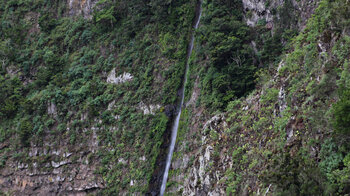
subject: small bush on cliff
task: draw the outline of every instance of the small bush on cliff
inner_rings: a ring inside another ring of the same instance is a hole
[[[350,90],[345,90],[347,91],[342,92],[340,99],[333,107],[334,111],[334,126],[337,132],[345,134],[349,134],[350,132]]]
[[[340,100],[334,105],[333,106],[333,112],[334,116],[333,123],[335,129],[338,133],[349,134],[350,132],[350,78],[349,63],[346,61],[344,65],[344,68],[341,74],[341,78],[337,82],[338,87],[339,85],[339,89],[338,91]]]
[[[4,119],[8,119],[14,117],[18,109],[18,105],[20,101],[23,97],[22,96],[22,91],[20,79],[16,78],[11,79],[3,77],[0,76],[0,121]]]
[[[30,138],[32,130],[33,130],[33,126],[29,120],[25,120],[21,122],[18,129],[18,132],[21,144],[22,145],[26,147],[28,147],[30,144],[29,138]]]
[[[47,14],[42,14],[39,19],[39,25],[41,30],[45,32],[49,32],[53,29],[54,29],[57,24],[57,22],[54,18],[52,14],[51,14],[45,13]]]

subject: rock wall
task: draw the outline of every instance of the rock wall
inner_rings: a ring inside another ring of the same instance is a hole
[[[225,189],[219,186],[220,184],[220,180],[223,176],[225,172],[232,164],[231,158],[223,150],[220,155],[220,159],[217,163],[215,160],[216,167],[213,167],[214,162],[213,155],[214,146],[211,142],[210,135],[209,133],[212,131],[219,135],[220,139],[218,140],[222,140],[220,131],[227,129],[227,125],[225,121],[225,117],[222,115],[217,115],[207,121],[201,133],[201,149],[200,149],[196,159],[192,165],[188,165],[188,169],[189,173],[188,177],[184,179],[183,195],[225,195]]]
[[[76,16],[81,15],[85,18],[87,19],[91,19],[92,17],[92,15],[93,9],[98,1],[99,0],[67,0],[69,12],[69,16]]]
[[[235,146],[235,142],[240,142],[237,146],[241,145],[243,150],[254,157],[254,153],[250,146],[243,145],[249,142],[251,146],[257,145],[260,149],[267,138],[271,137],[271,133],[264,133],[261,140],[253,140],[253,135],[246,131],[229,134],[226,132],[229,126],[234,127],[234,125],[227,126],[227,114],[221,114],[213,116],[209,116],[200,108],[196,107],[194,97],[198,97],[200,93],[200,89],[195,89],[187,107],[188,110],[192,111],[192,115],[188,124],[189,130],[177,144],[175,151],[171,170],[173,171],[170,176],[169,184],[171,184],[167,189],[168,193],[179,195],[209,195],[214,196],[227,195],[227,182],[234,181],[231,185],[237,187],[236,195],[247,195],[254,192],[254,195],[267,195],[271,190],[271,185],[263,186],[258,178],[258,173],[266,166],[260,165],[263,159],[251,164],[245,168],[244,163],[240,162],[238,164],[244,168],[239,174],[232,170],[237,162],[229,149]],[[272,31],[277,27],[281,27],[281,15],[284,14],[281,10],[285,6],[287,1],[277,0],[243,0],[244,12],[244,19],[248,26],[255,27],[260,23],[265,24],[267,28]],[[297,20],[297,23],[291,26],[299,30],[305,28],[306,22],[311,16],[317,6],[318,0],[309,1],[305,0],[296,1],[291,0],[289,5],[293,6],[288,8]],[[258,111],[262,110],[259,101],[264,93],[261,89],[245,100],[240,109],[251,116],[253,118],[257,116]],[[278,96],[276,110],[273,115],[276,117],[281,115],[286,108],[286,89],[287,82],[283,81],[279,81],[278,92]],[[273,80],[280,80],[277,72]],[[285,64],[282,60],[277,71]],[[242,126],[238,121],[236,127]],[[290,138],[294,138],[295,142],[295,136],[291,135]],[[249,172],[255,173],[252,176]]]
[[[45,144],[41,145],[32,144],[28,151],[18,152],[18,156],[29,157],[27,162],[20,162],[15,159],[8,161],[6,167],[0,170],[0,190],[4,192],[11,192],[15,195],[86,195],[104,188],[103,179],[97,174],[98,166],[97,154],[98,145],[96,133],[97,129],[93,127],[86,131],[86,143],[72,144],[66,139],[61,141],[53,141],[49,138],[43,138]],[[177,146],[172,165],[173,172],[170,179],[178,186],[171,186],[168,191],[185,195],[225,195],[225,187],[223,183],[226,179],[225,174],[234,164],[231,154],[224,148],[216,150],[218,143],[225,144],[228,136],[222,133],[227,127],[226,118],[223,114],[212,116],[207,115],[203,108],[196,108],[195,104],[200,92],[197,78],[192,96],[186,107],[192,110],[192,120],[189,126],[190,131],[182,135],[184,139]],[[248,25],[254,27],[261,21],[266,22],[266,25],[272,29],[276,26],[275,22],[281,18],[281,13],[275,14],[275,10],[283,6],[286,1],[278,0],[242,0],[245,11],[245,19]],[[304,0],[297,1],[290,0],[298,19],[298,28],[302,29],[319,1],[315,0],[310,1]],[[81,16],[91,20],[93,7],[97,4],[97,0],[68,0],[69,16]],[[118,84],[133,80],[133,76],[129,72],[116,77],[114,68],[108,77],[107,82]],[[140,102],[137,108],[145,114],[153,114],[162,107],[158,104],[150,105]],[[279,93],[279,114],[286,108],[285,97],[285,87],[281,85]],[[246,99],[246,106],[241,109],[254,111],[258,106],[259,93],[253,100]],[[48,103],[47,113],[55,118],[57,114],[57,109],[54,103]],[[251,185],[252,189],[260,192],[256,179],[247,179],[243,184]],[[293,138],[293,130],[288,133],[288,138]],[[249,134],[242,134],[238,137],[249,138]],[[121,164],[128,164],[124,159],[118,159]],[[130,186],[134,186],[137,182],[131,179]],[[248,188],[244,188],[241,193],[246,194]],[[144,156],[139,160],[146,161]],[[114,107],[111,103],[107,108]],[[0,147],[0,149],[4,148],[5,144]],[[115,115],[115,119],[120,118]]]
[[[25,151],[17,152],[19,156],[25,156],[27,161],[25,162],[20,162],[15,159],[7,162],[7,167],[1,169],[0,180],[0,190],[5,193],[10,192],[14,195],[86,195],[104,187],[103,179],[96,173],[97,165],[98,162],[94,158],[97,146],[97,138],[92,134],[88,145],[70,145],[68,141],[64,141],[54,144],[54,142],[45,142],[43,146],[38,146],[34,145]],[[44,139],[50,140],[48,137]]]
[[[300,29],[304,28],[308,18],[310,17],[316,7],[319,0],[302,0],[298,1],[294,0],[289,0],[285,1],[281,0],[242,0],[243,5],[245,14],[245,18],[247,25],[254,27],[255,26],[260,23],[266,23],[267,27],[272,29],[276,26],[276,22],[282,17],[287,14],[286,12],[283,12],[283,7],[287,6],[289,15],[292,14],[297,20],[297,27]]]
[[[133,78],[133,76],[129,73],[124,72],[123,74],[118,76],[119,77],[116,77],[116,73],[114,68],[110,73],[107,78],[107,83],[118,84],[124,83],[128,81],[131,81]]]

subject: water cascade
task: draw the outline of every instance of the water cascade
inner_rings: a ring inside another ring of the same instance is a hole
[[[163,177],[160,191],[160,195],[163,196],[165,191],[168,175],[169,170],[173,153],[176,141],[179,123],[182,107],[184,103],[185,87],[185,85],[187,81],[187,75],[189,67],[189,59],[192,53],[194,42],[195,37],[194,36],[194,31],[193,31],[191,36],[191,40],[187,53],[186,66],[185,75],[183,81],[183,82],[180,93],[181,99],[180,103],[177,108],[177,112],[175,120],[171,128],[171,140],[169,148],[169,151],[167,156],[165,169]],[[195,20],[194,29],[197,29],[199,24],[202,12],[201,5],[202,1],[199,1],[199,6],[198,6]]]

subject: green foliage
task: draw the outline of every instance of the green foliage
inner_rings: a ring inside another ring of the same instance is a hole
[[[349,145],[347,144],[339,146],[336,143],[335,139],[330,139],[325,141],[322,145],[322,150],[321,148],[320,156],[322,161],[320,163],[320,167],[322,171],[328,179],[327,192],[329,194],[337,194],[341,195],[348,192],[350,190],[349,171],[350,167],[349,166]]]
[[[160,34],[160,39],[161,49],[164,54],[165,55],[170,56],[175,54],[176,48],[171,44],[175,42],[175,37],[169,32],[165,33],[167,34],[161,35]]]
[[[153,154],[153,158],[151,161],[151,166],[154,167],[156,166],[156,159],[159,153],[159,148],[161,145],[163,141],[162,142],[162,137],[166,130],[167,126],[168,119],[165,114],[160,114],[153,120],[152,125],[151,133],[148,135],[149,139],[147,140],[152,141],[153,145],[149,145],[153,147],[152,148],[149,153]]]
[[[276,58],[280,56],[283,50],[283,46],[281,42],[281,34],[277,33],[273,35],[275,36],[267,36],[265,40],[264,38],[264,41],[261,53],[261,61],[264,62],[268,63],[273,62],[277,59]]]
[[[350,70],[349,63],[347,60],[344,65],[343,70],[341,73],[340,78],[337,82],[337,84],[339,88],[339,93],[341,99],[343,95],[344,96],[346,97],[346,92],[349,88],[350,90]]]
[[[204,48],[201,48],[200,58],[204,58],[204,56],[208,56],[210,60],[208,67],[202,70],[202,93],[205,98],[203,101],[206,106],[215,110],[225,108],[228,102],[236,98],[246,95],[254,86],[254,76],[256,69],[252,60],[253,52],[249,45],[251,39],[249,29],[242,21],[242,16],[241,12],[242,6],[240,1],[228,2],[209,2],[205,7],[205,15],[202,20],[202,25],[199,30],[201,44]]]
[[[94,20],[99,26],[100,27],[104,29],[108,29],[113,28],[113,24],[117,21],[116,16],[116,10],[115,6],[111,6],[111,7],[106,8],[99,11],[94,14]]]
[[[340,100],[335,104],[333,105],[334,115],[334,123],[333,123],[336,130],[340,133],[345,134],[349,134],[350,132],[350,90],[345,90],[347,91],[343,91],[340,96]]]
[[[194,16],[196,1],[162,1],[152,0],[148,2],[139,0],[100,0],[96,6],[91,20],[78,16],[69,16],[66,2],[61,1],[43,0],[32,1],[26,0],[14,0],[10,1],[0,1],[0,64],[0,142],[16,139],[22,144],[12,149],[28,148],[32,142],[43,146],[43,133],[48,134],[47,142],[67,141],[68,146],[80,143],[85,145],[93,129],[99,143],[100,155],[91,155],[93,161],[100,161],[100,172],[108,185],[104,192],[108,195],[115,195],[126,189],[132,193],[145,194],[154,172],[164,138],[164,133],[168,125],[168,117],[162,112],[145,115],[138,106],[141,101],[147,104],[163,104],[164,106],[176,104],[178,90],[181,86],[184,73],[189,34]],[[133,80],[118,85],[106,83],[106,77],[113,68],[118,76],[125,72],[133,74]],[[136,186],[130,187],[130,179],[137,180]],[[118,163],[121,158],[128,160],[128,164]],[[108,110],[109,105],[113,100],[115,105]],[[16,131],[12,131],[16,123],[19,122]],[[140,160],[134,157],[145,157],[146,161]],[[48,113],[52,106],[55,111]],[[18,155],[18,159],[24,158]]]
[[[30,144],[30,139],[33,128],[33,126],[29,120],[24,120],[19,123],[19,125],[18,132],[20,141],[21,143],[24,147],[28,147]]]
[[[334,12],[344,10],[338,6],[350,7],[342,1],[321,1],[315,13],[308,23],[306,30],[295,37],[290,48],[294,50],[282,62],[283,67],[279,70],[282,77],[290,77],[287,82],[286,99],[287,108],[272,122],[276,133],[281,138],[273,140],[273,145],[281,144],[281,151],[269,157],[269,166],[265,174],[260,177],[267,185],[271,183],[276,186],[274,191],[276,195],[343,195],[349,191],[348,169],[345,165],[345,157],[348,153],[348,134],[349,120],[348,102],[349,98],[348,87],[348,59],[349,53],[347,36],[340,36],[339,40],[332,43],[332,35],[338,34],[337,28],[343,29],[345,15],[334,19]],[[319,156],[315,156],[302,144],[297,143],[306,141],[314,137],[318,138],[313,140],[312,149],[320,144],[316,143],[322,141],[321,149]],[[289,125],[295,131],[292,140],[285,142],[286,136],[286,129]],[[320,42],[324,44],[335,44],[331,52],[328,47],[326,52],[322,52],[317,44]],[[303,119],[297,121],[303,126],[297,127],[291,119],[295,116],[300,116],[298,112],[304,112]],[[268,103],[277,101],[272,99],[267,99],[269,93],[265,92],[261,97],[261,102]],[[336,91],[336,82],[339,88],[339,102],[333,103],[337,100]],[[291,31],[281,36],[283,40],[294,33]],[[335,134],[327,135],[328,132],[332,132],[331,121],[335,130]],[[321,132],[325,138],[320,139],[317,135]],[[290,147],[289,142],[293,141],[296,146]],[[259,120],[264,118],[259,115]],[[295,149],[300,149],[296,154]]]
[[[266,180],[264,181],[277,185],[277,195],[320,195],[324,192],[323,181],[323,177],[320,173],[318,169],[313,162],[303,158],[299,153],[296,157],[291,157],[290,154],[282,153],[277,156],[274,156],[274,160],[272,161],[272,165],[270,165],[270,171],[266,171],[264,175],[260,177]]]
[[[343,158],[342,154],[338,152],[338,148],[336,144],[331,140],[326,140],[322,146],[322,148],[320,154],[322,161],[320,164],[320,167],[325,174],[329,174],[330,173],[334,170],[339,167],[339,165],[343,159]]]
[[[38,22],[39,22],[40,29],[45,32],[49,33],[52,29],[54,29],[57,24],[57,22],[53,15],[49,13],[42,13],[40,17]]]
[[[149,184],[156,169],[169,119],[162,111],[146,115],[137,107],[141,101],[147,104],[161,104],[165,107],[176,104],[178,90],[181,86],[184,75],[189,34],[194,16],[196,1],[152,0],[148,1],[134,0],[101,0],[96,7],[92,21],[79,17],[68,18],[64,1],[40,0],[0,1],[1,24],[0,39],[0,58],[2,65],[0,73],[0,142],[17,138],[24,148],[43,140],[43,134],[47,131],[50,137],[44,138],[53,141],[68,141],[69,145],[84,144],[91,133],[96,134],[100,150],[97,154],[91,153],[86,157],[101,164],[99,171],[107,186],[100,194],[115,195],[128,191],[132,194],[146,194]],[[227,108],[230,116],[228,121],[234,125],[228,132],[232,138],[245,139],[243,129],[268,131],[274,128],[275,132],[264,135],[258,131],[262,144],[274,134],[285,140],[285,129],[296,111],[288,108],[272,121],[271,114],[277,100],[278,88],[267,89],[261,97],[261,102],[265,107],[258,112],[259,121],[242,109],[244,102],[236,99],[248,94],[254,87],[255,71],[259,65],[277,61],[285,45],[280,43],[289,41],[296,34],[292,27],[297,20],[288,12],[292,6],[289,0],[277,11],[284,14],[278,19],[281,27],[273,35],[264,35],[257,45],[261,52],[256,57],[251,47],[252,31],[243,21],[242,2],[225,0],[215,1],[205,1],[201,28],[195,33],[201,45],[195,47],[196,56],[191,58],[192,76],[199,74],[202,96],[196,101],[211,109],[202,114],[211,115],[211,111]],[[302,100],[303,78],[314,77],[314,68],[321,65],[318,54],[317,40],[325,34],[325,30],[334,28],[338,37],[348,24],[348,9],[344,1],[327,1],[323,0],[305,32],[294,40],[295,50],[286,60],[286,65],[280,72],[291,76],[288,101]],[[274,162],[270,169],[271,174],[265,182],[274,183],[281,194],[322,195],[323,179],[315,163],[300,155],[293,157],[288,154],[276,155],[275,151],[266,150],[265,155]],[[320,167],[329,180],[330,193],[349,193],[349,152],[336,148],[337,142],[323,144]],[[260,164],[259,159],[251,160],[246,146],[234,150],[233,156],[235,168],[227,170],[225,182],[227,194],[240,194],[245,174]],[[348,98],[348,68],[344,66],[338,85],[340,89],[340,101],[334,105],[335,126],[338,132],[348,133]],[[334,72],[330,72],[320,83],[311,82],[306,91],[319,97],[333,90],[329,88],[334,80]],[[337,41],[332,51],[336,60],[346,65],[349,54],[349,37]],[[106,83],[106,77],[113,68],[118,76],[125,72],[133,74],[133,80],[119,85]],[[179,139],[184,139],[193,115],[186,109],[183,114]],[[12,148],[8,158],[1,151],[0,167],[5,165],[7,159],[19,160],[28,156],[23,153],[13,153]],[[264,21],[259,21],[258,28],[263,32],[267,32]],[[210,137],[214,140],[219,138],[218,132],[210,131]],[[47,107],[55,104],[56,111],[49,115]],[[130,186],[130,179],[136,180],[135,186]],[[30,12],[38,14],[39,18],[31,17]],[[324,68],[329,69],[334,64],[328,63]],[[190,151],[191,146],[186,145],[186,150]],[[114,106],[109,107],[113,100]],[[144,156],[146,161],[140,160]]]
[[[338,169],[334,171],[333,170],[333,175],[335,182],[338,182],[339,192],[341,193],[345,193],[349,192],[350,188],[350,153],[349,153],[344,157],[343,161],[344,167],[343,169]]]
[[[261,103],[264,104],[270,103],[274,103],[276,102],[278,98],[279,90],[274,88],[268,88],[264,93],[261,98]]]
[[[339,91],[339,96],[340,100],[336,103],[334,104],[332,108],[334,117],[333,122],[334,127],[338,133],[346,134],[350,133],[350,76],[349,65],[348,60],[346,60],[344,66],[344,68],[341,74],[341,78],[337,81],[339,88],[338,93]]]
[[[234,162],[235,167],[226,171],[225,176],[226,176],[225,183],[227,187],[226,190],[226,194],[229,195],[239,195],[240,188],[241,190],[242,188],[242,183],[241,185],[242,179],[242,175],[233,168],[243,168],[247,157],[246,156],[246,150],[247,146],[245,145],[246,146],[239,147],[232,152],[232,158]]]
[[[274,128],[277,133],[278,131],[283,133],[284,131],[285,133],[285,129],[292,115],[290,111],[290,109],[291,108],[287,107],[280,116],[281,117],[276,118],[274,122]]]
[[[227,179],[226,184],[227,182],[226,194],[229,195],[238,195],[239,191],[239,186],[241,182],[241,175],[238,174],[233,171],[229,170],[226,173]]]
[[[11,79],[0,76],[0,115],[1,119],[11,118],[15,116],[17,111],[18,110],[20,101],[23,99],[22,94],[22,86],[20,80],[16,78]]]

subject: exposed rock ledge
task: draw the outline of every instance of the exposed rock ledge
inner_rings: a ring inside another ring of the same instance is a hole
[[[128,81],[130,81],[134,78],[133,77],[130,73],[124,72],[121,76],[120,74],[117,78],[116,75],[115,69],[113,69],[110,73],[107,78],[107,83],[117,84],[124,83]]]
[[[92,15],[93,9],[98,1],[99,0],[68,0],[69,10],[69,15],[72,16],[82,15],[83,17],[87,19],[91,19],[92,17]]]
[[[162,107],[159,104],[155,105],[146,105],[145,103],[141,102],[140,102],[137,108],[138,108],[138,109],[143,111],[144,115],[151,114],[153,114],[154,115],[156,111],[160,109]]]

